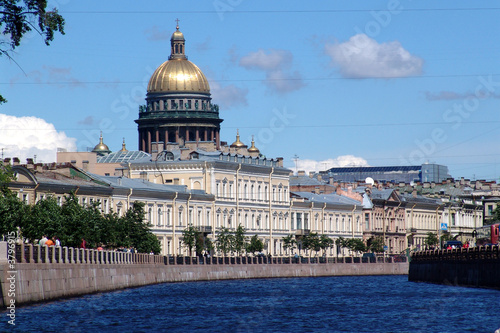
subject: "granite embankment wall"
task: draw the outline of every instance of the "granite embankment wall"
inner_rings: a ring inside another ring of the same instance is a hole
[[[480,247],[433,251],[422,251],[413,254],[411,262],[409,266],[409,281],[420,282],[425,282],[463,286],[482,287],[500,289],[500,246],[489,246],[487,247]]]
[[[208,262],[201,263],[196,261],[188,265],[184,258],[179,261],[172,258],[143,254],[120,253],[111,251],[101,251],[30,246],[26,248],[17,246],[16,255],[6,257],[11,260],[0,264],[1,290],[1,306],[5,307],[13,302],[17,305],[100,292],[167,282],[177,282],[236,279],[302,277],[361,275],[406,275],[408,271],[408,262],[396,263],[388,262],[370,263],[350,258],[341,263],[332,258],[334,262],[310,263],[308,257],[297,261],[292,258],[274,258],[268,261],[261,258],[213,258]],[[0,249],[6,249],[5,245],[0,243]]]

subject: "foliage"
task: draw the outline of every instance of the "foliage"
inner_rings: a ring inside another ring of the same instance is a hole
[[[15,180],[15,176],[10,165],[8,164],[4,164],[1,160],[0,162],[0,191],[1,189],[2,193],[6,193],[10,191],[8,189],[8,185],[11,181]],[[1,101],[0,99],[0,103],[1,105]],[[1,95],[0,98],[1,100]]]
[[[490,224],[494,224],[499,222],[500,220],[500,202],[492,212],[492,218]]]
[[[16,231],[18,226],[24,224],[24,220],[26,217],[29,206],[19,199],[15,194],[10,191],[6,190],[7,191],[0,191],[0,235],[4,235],[9,232]]]
[[[222,228],[220,232],[217,234],[216,239],[216,245],[218,250],[222,252],[224,256],[225,256],[234,249],[233,244],[234,246],[234,237],[229,231],[227,228]]]
[[[144,204],[136,202],[122,217],[118,217],[116,213],[102,214],[98,202],[83,206],[79,204],[78,199],[73,193],[65,197],[64,203],[59,205],[56,198],[51,196],[41,199],[34,205],[30,206],[18,199],[16,195],[8,191],[0,192],[0,229],[1,235],[19,228],[21,236],[31,242],[39,239],[44,235],[50,238],[57,236],[64,246],[77,247],[81,244],[82,238],[86,240],[88,248],[94,248],[101,245],[111,248],[123,247],[134,247],[140,252],[147,253],[152,252],[159,253],[161,249],[159,241],[144,222]]]
[[[233,247],[238,256],[245,250],[246,246],[246,239],[245,235],[246,231],[244,227],[240,224],[239,224],[234,233],[233,238],[234,245]]]
[[[332,239],[327,236],[323,234],[324,235],[321,235],[319,240],[320,244],[320,248],[322,249],[325,255],[326,249],[331,248],[334,244],[334,243],[333,239]]]
[[[131,241],[132,246],[136,248],[138,252],[145,253],[152,252],[156,254],[160,253],[161,249],[159,241],[156,237],[150,230],[150,226],[144,223],[145,212],[144,207],[145,203],[137,201],[133,203],[132,207],[128,209],[124,217],[127,229],[126,230]]]
[[[42,36],[46,45],[53,41],[55,32],[59,32],[64,36],[64,19],[55,8],[51,10],[47,11],[47,0],[0,0],[0,32],[8,41],[0,41],[0,56],[4,55],[11,59],[10,52],[20,45],[21,40],[25,34],[33,30]],[[0,104],[7,102],[0,94]]]
[[[366,250],[366,246],[362,240],[358,238],[349,238],[347,241],[347,248],[348,248],[353,252],[365,252]]]
[[[379,253],[384,252],[384,240],[382,236],[379,236],[375,237],[373,236],[367,240],[367,251],[370,251],[374,253]]]
[[[183,237],[182,241],[185,247],[189,248],[189,255],[192,256],[192,250],[195,246],[196,247],[200,232],[193,226],[191,224],[190,226],[183,230]]]
[[[207,252],[211,253],[214,249],[214,245],[211,239],[210,238],[206,238],[204,244],[204,248]]]
[[[295,241],[294,235],[290,234],[282,238],[283,243],[283,247],[285,250],[285,252],[287,252],[289,248],[291,252],[292,251],[297,247],[295,245],[297,244],[296,239]]]
[[[302,245],[303,249],[307,250],[311,250],[310,255],[312,254],[312,251],[316,251],[316,255],[319,250],[321,250],[320,241],[319,235],[316,233],[311,233],[302,237]]]
[[[439,242],[439,240],[436,234],[428,231],[427,236],[424,241],[424,244],[428,246],[434,246],[438,244]]]
[[[262,252],[264,248],[264,245],[262,241],[258,237],[258,235],[253,235],[255,236],[252,236],[248,245],[247,246],[247,252],[249,252],[255,255],[255,252]]]

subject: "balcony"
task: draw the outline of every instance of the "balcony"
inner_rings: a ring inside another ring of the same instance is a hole
[[[198,230],[202,233],[212,233],[212,226],[202,226],[198,227]]]
[[[309,229],[299,229],[297,230],[296,231],[296,236],[302,236],[309,235],[310,231]]]

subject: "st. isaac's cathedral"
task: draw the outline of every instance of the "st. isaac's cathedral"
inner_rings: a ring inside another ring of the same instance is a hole
[[[186,57],[186,39],[177,26],[171,38],[170,57],[153,72],[148,84],[145,104],[139,107],[138,126],[138,151],[127,151],[124,142],[120,151],[111,153],[101,134],[100,141],[91,152],[74,153],[68,152],[58,152],[58,162],[68,162],[111,186],[116,192],[109,200],[110,209],[116,212],[124,212],[136,199],[145,203],[146,217],[162,246],[162,253],[166,255],[186,254],[186,250],[182,243],[182,231],[189,226],[195,226],[213,241],[222,227],[233,231],[241,224],[246,230],[248,236],[257,235],[265,245],[265,252],[274,255],[284,254],[283,237],[292,234],[299,238],[310,232],[324,234],[332,238],[345,237],[362,238],[362,206],[360,201],[333,194],[323,198],[290,193],[290,180],[291,170],[284,168],[282,158],[268,158],[261,154],[253,139],[249,147],[241,141],[238,131],[232,144],[221,141],[220,131],[222,120],[219,116],[219,106],[212,101],[209,83],[202,71]]]

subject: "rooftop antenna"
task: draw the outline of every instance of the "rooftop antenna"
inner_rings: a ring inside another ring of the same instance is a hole
[[[34,154],[34,164],[36,164],[36,160],[37,156],[38,155]]]
[[[6,148],[1,148],[1,155],[2,161],[4,158],[4,150],[6,150]]]

